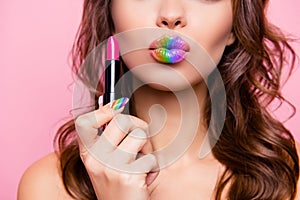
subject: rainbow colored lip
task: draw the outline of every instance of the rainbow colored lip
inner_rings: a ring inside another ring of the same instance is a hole
[[[152,42],[149,48],[151,54],[153,58],[159,62],[172,64],[180,62],[185,58],[185,54],[190,50],[188,43],[184,41],[181,37],[177,36],[164,36]]]

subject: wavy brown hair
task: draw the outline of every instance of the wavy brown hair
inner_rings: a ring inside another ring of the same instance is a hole
[[[283,69],[285,65],[290,75],[295,64],[295,53],[289,44],[287,38],[281,33],[279,29],[269,23],[266,18],[265,13],[267,1],[263,0],[233,0],[233,11],[234,15],[233,30],[236,38],[235,43],[225,49],[224,54],[217,68],[221,75],[224,82],[227,98],[225,123],[221,135],[213,149],[213,153],[217,160],[227,168],[216,185],[215,194],[215,199],[219,200],[224,197],[224,189],[228,190],[226,197],[231,200],[248,200],[252,199],[267,200],[273,200],[295,199],[296,190],[299,173],[299,164],[293,136],[267,109],[269,104],[276,99],[282,102],[287,102],[282,96],[280,90]],[[110,0],[85,0],[82,19],[73,48],[73,72],[87,85],[98,78],[89,76],[96,73],[91,73],[94,69],[88,65],[82,65],[85,59],[90,52],[113,33],[114,28],[110,13]],[[59,147],[58,151],[63,182],[67,192],[75,199],[97,199],[88,175],[80,158],[73,119],[60,127],[55,138],[55,143]],[[211,119],[210,101],[207,100],[206,121],[207,125]],[[215,85],[214,71],[210,76],[208,81],[210,85]],[[218,92],[219,88],[215,87],[210,95],[212,99]],[[101,88],[95,93],[97,98],[101,92]]]

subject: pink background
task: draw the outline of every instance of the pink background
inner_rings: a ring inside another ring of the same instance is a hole
[[[17,184],[24,170],[34,161],[53,150],[52,145],[53,136],[65,117],[69,116],[72,100],[71,73],[68,61],[68,56],[81,15],[81,8],[82,0],[28,0],[24,1],[10,0],[1,2],[0,11],[0,42],[1,46],[0,53],[0,65],[1,69],[0,76],[0,150],[1,154],[0,177],[0,199],[10,200],[16,198]],[[300,1],[296,0],[272,0],[269,10],[270,19],[286,31],[300,37],[299,15]],[[300,78],[300,72],[298,69],[285,86],[283,94],[300,110],[300,94],[299,90]],[[296,138],[300,141],[300,112],[286,124],[295,134]],[[299,55],[300,53],[300,44],[293,43]],[[281,116],[289,110],[280,110],[276,115]]]

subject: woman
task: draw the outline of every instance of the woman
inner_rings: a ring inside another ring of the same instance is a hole
[[[18,196],[20,200],[33,199],[183,199],[296,199],[299,165],[295,142],[290,132],[277,120],[273,118],[267,107],[273,99],[284,100],[280,92],[280,76],[284,65],[289,62],[291,72],[295,59],[295,54],[285,38],[278,29],[267,22],[264,12],[267,1],[251,0],[221,0],[217,1],[199,0],[173,0],[153,1],[121,0],[86,0],[84,4],[84,12],[73,54],[73,67],[80,80],[90,86],[93,79],[87,76],[92,69],[82,64],[92,50],[111,35],[141,28],[161,28],[165,30],[175,31],[183,37],[188,36],[202,46],[218,68],[208,70],[208,78],[196,71],[192,65],[184,60],[176,63],[168,63],[166,68],[159,67],[145,75],[134,71],[145,63],[161,62],[155,55],[142,51],[133,52],[122,56],[124,73],[131,70],[136,78],[147,83],[135,90],[130,105],[131,115],[120,114],[124,108],[114,112],[110,105],[96,107],[95,111],[88,112],[62,126],[59,130],[56,137],[59,147],[59,151],[44,158],[31,166],[24,175],[20,183]],[[187,138],[190,131],[195,133],[193,140],[179,157],[165,164],[164,159],[168,159],[169,154],[154,154],[168,144],[182,126]],[[208,131],[211,124],[219,115],[213,111],[212,101],[222,90],[217,77],[218,71],[222,78],[226,94],[226,104],[222,100],[217,110],[222,111],[222,105],[226,106],[226,114],[224,124],[214,124],[212,133]],[[181,111],[176,92],[184,97],[183,104],[189,104],[189,99],[197,99],[196,111],[202,115],[201,121],[196,117],[181,124]],[[162,127],[153,138],[148,136],[153,124],[148,114],[150,107],[159,104],[167,114]],[[182,75],[184,81],[170,79],[166,76],[164,82],[156,81],[160,73],[173,73]],[[212,149],[200,159],[198,153],[208,134]],[[106,128],[100,136],[95,132],[106,124]],[[97,99],[102,93],[101,84],[95,94]],[[104,141],[111,145],[109,150],[103,147]],[[92,154],[98,152],[104,157],[99,159]],[[94,147],[98,150],[93,152],[88,149]],[[286,60],[286,55],[290,55],[291,60]],[[81,138],[77,141],[77,132]],[[192,47],[188,53],[192,54]]]

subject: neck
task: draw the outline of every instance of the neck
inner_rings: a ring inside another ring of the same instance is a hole
[[[196,158],[198,154],[206,133],[206,127],[201,118],[203,116],[203,112],[207,95],[207,89],[205,83],[201,82],[200,84],[196,85],[192,88],[176,92],[173,92],[156,90],[146,85],[136,90],[134,94],[136,116],[149,123],[149,132],[154,151],[159,151],[165,160],[168,156],[173,157],[169,154],[177,154],[184,153],[189,158]],[[170,162],[168,161],[160,161],[163,162]],[[165,152],[162,155],[161,152]]]

